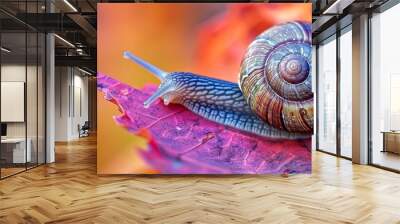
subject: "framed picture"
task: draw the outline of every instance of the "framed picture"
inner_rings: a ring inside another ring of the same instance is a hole
[[[141,4],[105,4],[98,4],[98,143],[97,168],[99,174],[258,174],[311,173],[311,137],[313,130],[313,95],[311,87],[311,4],[224,3],[192,4],[145,3]]]

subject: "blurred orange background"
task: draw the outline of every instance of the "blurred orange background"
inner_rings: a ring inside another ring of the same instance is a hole
[[[294,20],[311,22],[311,3],[305,3],[203,3],[199,4],[133,3],[128,4],[100,3],[98,7],[98,39],[97,66],[98,72],[111,76],[120,81],[139,88],[150,83],[158,84],[159,80],[142,68],[123,58],[122,53],[127,50],[148,61],[165,71],[186,71],[236,82],[241,60],[247,47],[256,36],[271,26],[288,21]],[[97,169],[99,174],[113,174],[150,173],[155,172],[142,161],[137,154],[137,149],[146,147],[146,142],[141,138],[130,133],[115,123],[112,117],[120,113],[115,105],[105,100],[102,94],[98,92],[98,138]]]

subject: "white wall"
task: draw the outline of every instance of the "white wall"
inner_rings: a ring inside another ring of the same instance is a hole
[[[81,72],[75,68],[69,67],[56,67],[56,80],[55,87],[56,85],[55,98],[55,141],[68,141],[76,139],[79,137],[78,129],[78,125],[83,125],[88,119],[88,78]]]
[[[24,82],[26,83],[25,77],[26,73],[26,69],[25,65],[13,64],[6,64],[1,66],[1,81],[11,82],[13,81]],[[7,122],[7,137],[25,137],[25,122]],[[37,99],[36,98],[36,89],[28,88],[27,97],[28,97],[27,102],[29,103],[34,101],[33,98]],[[35,121],[35,125],[36,123],[36,114],[28,113],[28,122]],[[27,69],[28,74],[36,73],[36,67],[32,66],[28,66]],[[36,85],[36,80],[29,80],[29,85]],[[27,105],[30,106],[34,106],[36,109],[36,100],[34,105]],[[33,124],[28,124],[28,128],[33,126]],[[6,110],[8,108],[1,108],[2,110]],[[29,136],[29,129],[28,131],[28,138]],[[33,92],[28,91],[32,90]]]
[[[10,64],[8,65],[2,65],[1,68],[1,81],[12,81],[25,82],[25,64],[23,65],[14,64]],[[12,123],[7,123],[7,136],[10,137],[25,137],[25,123],[23,122],[10,122]],[[2,108],[0,109],[4,110],[7,108]]]
[[[56,67],[55,70],[55,114],[54,112],[55,118],[55,141],[67,141],[69,138],[68,134],[69,130],[68,117],[69,119],[69,105],[68,103],[69,99],[68,92],[69,94],[70,73],[68,67]]]
[[[3,64],[1,67],[1,82],[24,82],[26,85],[26,109],[24,104],[22,113],[26,112],[27,120],[20,122],[6,122],[7,126],[7,137],[12,138],[25,138],[25,134],[29,140],[31,150],[32,160],[34,163],[38,157],[40,163],[44,163],[44,152],[45,148],[44,133],[45,135],[44,127],[45,123],[44,118],[44,84],[43,79],[44,75],[41,67],[32,66],[28,65],[26,68],[24,64],[19,64],[16,63],[12,64]],[[10,110],[10,108],[1,108],[1,110]],[[2,96],[3,98],[8,96]]]
[[[73,118],[71,121],[72,130],[71,135],[75,138],[79,137],[78,128],[77,129],[78,124],[83,125],[85,121],[88,121],[88,78],[83,76],[82,77],[80,72],[77,76],[75,72],[74,79],[74,90],[73,95],[74,93],[74,99]]]

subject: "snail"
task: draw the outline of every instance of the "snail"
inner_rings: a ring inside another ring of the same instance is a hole
[[[161,82],[156,92],[143,103],[146,108],[161,96],[165,105],[172,103],[180,104],[195,113],[209,120],[247,132],[274,139],[299,139],[311,137],[313,129],[313,96],[311,80],[311,24],[303,22],[287,22],[268,29],[256,37],[254,41],[250,44],[242,60],[239,75],[239,83],[235,83],[186,72],[165,72],[140,58],[127,51],[124,52],[124,57],[140,65],[158,77]]]

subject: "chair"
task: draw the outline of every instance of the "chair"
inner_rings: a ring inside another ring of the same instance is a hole
[[[89,132],[90,126],[89,121],[85,121],[85,122],[80,128],[80,125],[78,125],[79,138],[84,137],[85,137],[89,136]]]

